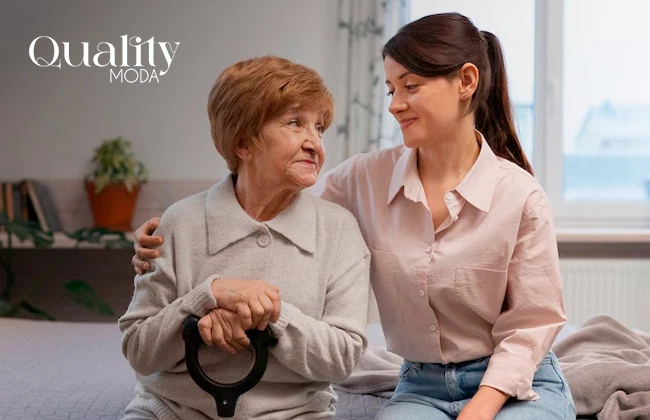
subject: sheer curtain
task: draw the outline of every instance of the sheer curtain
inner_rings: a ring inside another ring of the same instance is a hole
[[[338,0],[337,30],[339,83],[337,93],[337,121],[336,132],[339,142],[344,148],[344,158],[395,144],[401,141],[399,128],[392,118],[387,118],[383,110],[387,99],[381,51],[383,45],[408,20],[408,0]]]

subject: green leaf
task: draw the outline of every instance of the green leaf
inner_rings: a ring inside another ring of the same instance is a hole
[[[70,233],[66,233],[66,236],[76,241],[77,245],[83,242],[98,244],[102,244],[105,248],[112,249],[128,249],[133,247],[133,242],[127,239],[124,232],[111,230],[106,228],[83,228]]]
[[[8,317],[10,316],[10,312],[12,308],[11,304],[7,301],[3,299],[0,299],[0,318],[4,317]]]
[[[147,183],[147,177],[146,169],[141,161],[138,161],[135,155],[132,151],[132,143],[120,136],[112,139],[103,140],[99,147],[95,148],[94,155],[91,160],[92,164],[92,168],[89,172],[86,178],[95,182],[95,190],[97,194],[110,184],[124,184],[126,180],[132,179],[137,183]],[[128,190],[131,191],[133,186],[132,184],[126,185]]]
[[[44,232],[38,223],[33,221],[16,220],[7,223],[5,226],[6,231],[11,233],[21,242],[29,240],[34,244],[34,246],[39,248],[48,247],[52,245],[54,241],[53,234],[52,232]]]
[[[110,249],[133,249],[133,242],[126,239],[117,239],[113,240],[106,240],[104,243],[105,248]]]
[[[56,319],[50,315],[46,312],[35,307],[28,303],[28,302],[24,301],[21,305],[24,309],[31,313],[49,320],[53,321]]]
[[[73,280],[65,284],[65,289],[72,300],[92,311],[105,315],[113,316],[115,314],[106,301],[101,298],[94,290],[92,287],[82,280]]]
[[[87,242],[97,244],[101,243],[101,229],[91,229],[83,228],[75,231],[71,233],[65,233],[69,238],[77,241],[78,242]]]

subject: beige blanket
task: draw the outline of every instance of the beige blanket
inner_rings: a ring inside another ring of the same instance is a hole
[[[398,382],[398,375],[403,359],[395,354],[388,351],[384,348],[371,344],[362,356],[358,364],[351,375],[347,379],[337,384],[333,384],[335,389],[354,394],[369,394],[390,399]]]
[[[650,419],[650,335],[629,329],[610,317],[606,316],[596,316],[583,324],[571,335],[553,346],[553,350],[557,355],[572,392],[578,415],[597,415],[598,419],[607,420],[627,420]]]

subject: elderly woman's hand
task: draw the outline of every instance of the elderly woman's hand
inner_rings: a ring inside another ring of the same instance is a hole
[[[240,317],[244,330],[252,329],[256,328],[260,330],[264,330],[269,322],[274,322],[278,320],[281,312],[281,300],[278,288],[260,280],[216,279],[211,283],[211,289],[219,307],[229,310],[235,313]]]
[[[239,315],[242,320],[242,324],[245,330],[255,328],[261,330],[265,329],[269,321],[274,322],[280,317],[281,303],[279,289],[262,281],[255,280],[220,279],[213,282],[211,289],[219,307],[227,309]],[[161,245],[164,241],[161,236],[151,236],[161,220],[158,216],[147,221],[134,232],[135,241],[134,245],[135,253],[132,259],[132,264],[137,274],[142,274],[150,268],[148,260],[160,257],[160,251],[151,248]]]
[[[245,330],[242,324],[242,319],[235,313],[226,309],[218,308],[211,311],[200,319],[198,323],[198,328],[203,341],[209,346],[217,345],[218,347],[231,354],[247,349],[250,345],[250,341],[246,335]]]
[[[132,259],[132,264],[137,275],[138,274],[143,274],[151,267],[147,260],[158,258],[161,254],[156,250],[150,248],[158,246],[163,243],[163,238],[159,236],[151,236],[158,225],[160,221],[160,217],[155,217],[147,221],[134,232],[134,244],[135,254]]]

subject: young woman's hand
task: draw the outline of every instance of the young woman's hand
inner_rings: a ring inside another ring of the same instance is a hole
[[[222,308],[211,310],[211,311],[199,320],[198,327],[201,336],[204,342],[209,346],[216,346],[231,354],[235,354],[236,352],[246,350],[250,345],[250,341],[246,335],[240,318],[237,314]]]
[[[137,275],[138,274],[144,274],[150,267],[148,260],[158,258],[161,254],[156,250],[150,248],[157,247],[163,243],[163,238],[159,236],[151,236],[158,225],[160,221],[160,217],[155,217],[147,221],[134,232],[134,244],[135,254],[132,259],[132,264]]]
[[[477,392],[459,414],[456,420],[493,420],[505,403],[509,398],[508,395],[494,388],[486,386],[480,386]]]

